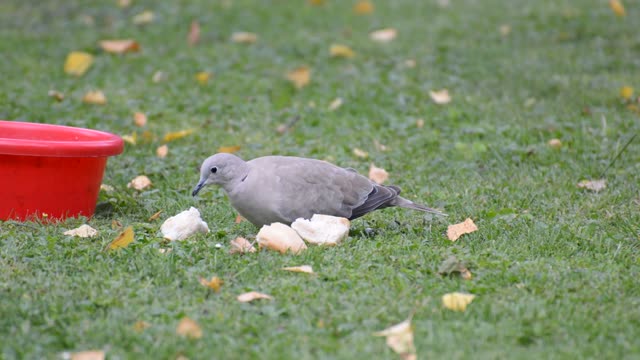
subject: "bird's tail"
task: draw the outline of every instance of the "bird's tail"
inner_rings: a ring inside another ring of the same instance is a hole
[[[413,202],[398,195],[390,204],[393,206],[395,206],[425,212],[434,214],[442,216],[448,216],[448,215],[432,208],[427,207]]]

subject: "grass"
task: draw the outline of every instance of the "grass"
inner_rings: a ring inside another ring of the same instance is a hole
[[[93,219],[72,219],[59,224],[0,222],[0,358],[55,358],[65,351],[105,349],[109,358],[171,358],[352,359],[395,358],[382,339],[370,335],[412,315],[419,358],[536,359],[640,357],[639,206],[640,141],[635,140],[605,174],[609,187],[598,194],[577,189],[578,180],[597,178],[631,135],[640,131],[639,115],[624,105],[618,91],[624,84],[640,88],[638,22],[640,10],[629,1],[626,18],[616,18],[604,1],[452,1],[448,8],[423,0],[376,1],[374,15],[354,16],[351,2],[330,1],[318,8],[299,1],[136,1],[125,10],[106,0],[84,5],[58,0],[45,2],[8,0],[0,3],[0,74],[0,118],[90,127],[127,135],[135,131],[133,111],[146,111],[154,141],[126,147],[124,154],[110,159],[103,183],[116,187],[113,193],[101,193],[99,210]],[[235,213],[220,190],[209,189],[194,199],[190,196],[200,162],[220,146],[242,145],[239,155],[247,159],[272,153],[323,158],[366,173],[371,162],[390,171],[391,179],[411,199],[447,210],[449,218],[430,218],[417,213],[387,208],[354,222],[351,237],[338,248],[313,248],[298,256],[264,252],[239,257],[227,255],[228,240],[258,232],[248,223],[234,224]],[[166,244],[159,235],[159,221],[195,205],[213,231],[189,241]],[[65,75],[61,69],[67,52],[84,49],[97,55],[93,66],[81,79]],[[141,53],[115,56],[98,52],[97,41],[107,38],[136,38],[144,49]],[[135,227],[136,241],[124,250],[105,253],[101,249],[119,233],[110,226],[113,220]],[[470,264],[474,279],[441,278],[437,266],[451,254]],[[478,295],[465,313],[443,309],[440,296],[457,290]],[[448,224],[472,217],[481,230],[452,243],[444,237]],[[302,64],[312,67],[312,84],[297,92],[282,74]],[[176,325],[184,315],[199,321],[205,335],[197,341],[175,336]],[[195,128],[192,136],[171,143],[166,160],[153,155],[164,132]],[[95,239],[68,238],[61,233],[86,221],[101,232]],[[390,26],[399,29],[398,39],[385,45],[369,41],[369,31]],[[346,43],[358,53],[354,60],[329,59],[327,50],[332,43]],[[240,305],[234,297],[248,290],[267,292],[275,301]],[[110,101],[103,107],[82,104],[81,97],[89,89],[102,89]],[[227,41],[233,31],[257,32],[260,41],[248,47]],[[125,185],[138,174],[149,175],[155,187],[139,194]],[[185,38],[192,19],[202,26],[201,45],[189,48]],[[198,284],[198,277],[220,276],[226,282],[218,295]],[[448,88],[454,100],[445,107],[433,104],[428,90]],[[146,9],[153,10],[157,20],[145,26],[132,25],[130,17]],[[281,266],[312,264],[318,276],[285,273]],[[198,71],[211,71],[215,78],[202,87],[193,78]],[[299,120],[290,132],[280,136],[274,129],[298,116]],[[52,88],[67,94],[60,104],[46,96]],[[343,97],[344,105],[334,112],[326,108],[335,97]],[[169,79],[158,84],[150,81],[155,71],[164,71]],[[550,138],[560,138],[564,146],[557,151],[546,145]],[[139,334],[132,326],[141,319],[152,326]],[[354,146],[370,152],[369,160],[353,156]],[[161,220],[148,224],[149,215],[164,209]],[[498,28],[507,23],[511,34],[502,37]],[[388,146],[388,152],[375,149],[374,140]],[[173,249],[168,255],[157,252],[161,246]],[[405,66],[408,59],[415,59],[415,68]],[[423,129],[414,124],[424,118]]]

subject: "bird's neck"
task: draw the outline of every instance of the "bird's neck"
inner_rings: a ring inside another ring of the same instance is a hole
[[[227,193],[231,193],[235,189],[243,182],[248,178],[249,174],[249,168],[248,164],[244,163],[236,167],[233,175],[232,180],[223,185],[223,187]]]

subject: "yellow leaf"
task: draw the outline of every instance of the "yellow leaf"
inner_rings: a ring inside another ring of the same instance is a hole
[[[187,317],[183,317],[177,326],[176,331],[178,335],[194,339],[198,339],[202,337],[202,330],[197,322]]]
[[[293,272],[299,272],[303,273],[314,274],[314,272],[311,265],[303,265],[302,266],[286,267],[282,268],[282,270]]]
[[[583,188],[591,191],[598,192],[606,188],[606,180],[602,179],[598,180],[584,180],[580,181],[577,185],[579,188]]]
[[[199,41],[200,37],[200,26],[198,22],[196,21],[192,21],[190,26],[190,30],[188,36],[188,44],[192,46],[196,45]]]
[[[237,237],[237,238],[231,241],[230,244],[231,248],[229,252],[231,254],[235,254],[254,253],[257,251],[253,245],[246,239],[241,237]]]
[[[356,3],[353,8],[354,13],[358,14],[359,15],[370,14],[374,12],[374,5],[369,1],[365,0],[361,0]]]
[[[127,247],[130,243],[134,241],[134,232],[132,226],[128,226],[110,243],[108,244],[107,249],[112,250]]]
[[[306,86],[310,83],[311,77],[311,71],[309,67],[305,66],[301,66],[291,71],[286,74],[286,78],[298,89],[300,89]]]
[[[68,54],[64,66],[64,72],[71,75],[80,76],[84,74],[89,68],[93,62],[93,57],[90,53],[75,51]]]
[[[384,28],[386,29],[382,29],[374,31],[369,34],[370,39],[377,42],[386,43],[391,41],[395,39],[396,38],[398,33],[396,29],[392,28]]]
[[[449,225],[447,231],[447,235],[448,239],[452,241],[456,241],[462,235],[474,232],[478,230],[478,228],[475,224],[472,219],[468,218],[463,222],[457,224]]]
[[[370,155],[365,151],[363,150],[358,148],[354,148],[353,150],[353,154],[357,157],[362,158],[366,158]]]
[[[633,96],[634,90],[631,86],[623,86],[620,90],[620,96],[625,100],[629,100]]]
[[[88,91],[84,96],[82,100],[84,103],[96,105],[104,105],[107,103],[107,99],[105,95],[102,91],[96,90],[98,91]]]
[[[199,278],[199,282],[204,286],[209,288],[215,291],[216,293],[219,292],[221,287],[224,283],[224,281],[218,277],[217,276],[213,276],[209,281],[205,278]]]
[[[210,72],[202,71],[204,72],[198,72],[195,76],[195,78],[199,84],[203,85],[207,84],[212,75]]]
[[[423,128],[425,123],[424,119],[421,118],[416,120],[416,127],[419,128]]]
[[[48,96],[54,99],[59,102],[63,101],[65,96],[64,93],[54,90],[49,90],[48,92]]]
[[[132,145],[136,145],[137,143],[137,133],[134,132],[130,135],[123,135],[121,136],[124,141]]]
[[[132,22],[136,25],[142,25],[150,23],[154,20],[155,16],[153,12],[148,10],[141,12],[133,17]]]
[[[147,123],[147,117],[144,113],[140,112],[135,112],[134,115],[134,124],[139,127],[142,127],[146,125]]]
[[[104,360],[105,358],[105,352],[101,350],[90,350],[92,351],[87,351],[75,352],[70,354],[70,359],[73,360]]]
[[[152,185],[152,183],[148,177],[144,175],[139,175],[130,181],[127,185],[128,188],[133,188],[137,190],[142,190]]]
[[[164,135],[163,140],[165,142],[170,142],[187,136],[193,133],[193,129],[184,129],[186,130],[182,130],[174,132],[170,132]]]
[[[389,177],[389,175],[387,171],[382,168],[378,168],[373,164],[371,164],[368,176],[369,176],[369,179],[377,183],[377,184],[381,184],[385,182]]]
[[[136,321],[133,326],[134,331],[138,332],[139,333],[143,331],[151,326],[148,322],[140,320],[138,321]]]
[[[218,148],[218,153],[234,153],[240,150],[242,146],[236,145],[233,146],[222,146]]]
[[[101,183],[100,188],[101,191],[110,192],[114,191],[114,190],[113,186],[106,184],[102,184]]]
[[[135,40],[129,39],[125,39],[123,40],[104,40],[99,42],[100,47],[106,52],[110,53],[121,54],[128,52],[138,52],[140,49],[140,45]]]
[[[411,319],[407,319],[401,323],[397,324],[379,332],[372,334],[375,336],[382,336],[386,337],[386,343],[393,351],[400,355],[403,360],[416,360],[417,358],[414,342],[413,328],[411,324]]]
[[[266,294],[253,291],[245,293],[244,293],[238,296],[237,295],[237,300],[244,303],[249,302],[260,299],[264,299],[269,300],[273,299],[271,296]]]
[[[609,0],[609,5],[612,10],[617,16],[622,17],[626,15],[626,12],[624,6],[620,0]]]
[[[231,41],[235,43],[240,43],[249,44],[254,43],[257,41],[258,37],[255,33],[247,32],[234,32],[231,37]]]
[[[553,148],[554,149],[559,149],[562,147],[562,143],[561,140],[554,138],[555,139],[550,139],[548,142],[549,147]]]
[[[501,36],[505,37],[509,35],[511,32],[511,26],[507,24],[504,24],[499,27],[499,31],[501,35]]]
[[[355,56],[355,52],[349,47],[345,45],[337,44],[332,44],[329,51],[331,57],[353,58]]]
[[[446,308],[454,311],[458,311],[462,312],[466,310],[467,306],[472,302],[475,297],[475,295],[464,293],[456,292],[452,292],[454,293],[449,293],[442,296],[442,303]]]
[[[168,154],[169,148],[168,150],[168,145],[165,144],[160,146],[156,149],[156,153],[157,157],[162,159],[166,157]]]
[[[447,89],[441,89],[443,90],[435,91],[430,91],[429,93],[432,100],[437,104],[444,105],[442,104],[447,104],[451,102],[451,97]]]
[[[163,210],[160,210],[158,211],[149,217],[148,221],[150,222],[155,220],[159,218],[159,217],[163,212]]]

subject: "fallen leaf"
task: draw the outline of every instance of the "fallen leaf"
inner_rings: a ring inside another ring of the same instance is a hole
[[[505,37],[509,35],[511,32],[511,26],[507,24],[504,24],[499,27],[499,31],[501,35],[501,36]]]
[[[156,149],[156,153],[157,157],[162,159],[166,157],[168,154],[169,148],[168,150],[168,145],[165,144],[160,146]]]
[[[623,86],[620,90],[620,96],[625,100],[629,100],[633,96],[634,90],[631,86]]]
[[[97,235],[98,231],[90,226],[86,224],[84,224],[79,227],[74,229],[69,230],[63,233],[64,235],[80,237],[82,238],[93,237]]]
[[[209,229],[207,223],[202,220],[200,213],[197,208],[192,207],[174,216],[169,218],[162,224],[160,229],[164,238],[173,241],[179,240],[184,240],[189,237],[198,233],[208,233]]]
[[[152,185],[152,183],[149,178],[145,175],[139,175],[130,181],[127,186],[129,188],[133,188],[140,191]]]
[[[199,84],[203,85],[207,84],[212,75],[210,72],[202,71],[204,72],[198,72],[195,76],[195,78]]]
[[[626,13],[624,6],[620,0],[609,0],[609,3],[610,7],[615,14],[616,15],[620,17],[625,17]]]
[[[122,135],[121,138],[126,142],[132,145],[136,145],[137,143],[137,134],[138,133],[134,132],[130,135]]]
[[[448,239],[452,241],[456,241],[462,235],[474,232],[478,230],[478,228],[475,224],[471,218],[467,218],[465,221],[457,224],[449,225],[447,231],[447,235]]]
[[[113,186],[106,184],[102,184],[101,183],[100,188],[101,191],[110,192],[114,191],[114,190]]]
[[[257,251],[253,245],[246,239],[242,237],[238,237],[234,239],[230,242],[230,244],[231,248],[229,252],[231,254],[235,254],[254,253]]]
[[[134,231],[132,226],[129,226],[123,230],[116,238],[107,245],[107,249],[112,250],[127,247],[130,243],[134,241]]]
[[[132,1],[133,0],[118,0],[118,6],[122,8],[125,8],[130,6]]]
[[[385,145],[376,140],[374,140],[374,146],[375,146],[377,150],[382,151],[387,151],[388,149],[389,148]]]
[[[178,324],[176,330],[176,334],[186,337],[194,339],[198,339],[202,337],[202,330],[198,323],[188,317],[183,317]]]
[[[153,73],[152,80],[154,83],[158,83],[166,80],[167,79],[167,75],[165,72],[161,71],[157,71]]]
[[[134,115],[134,124],[139,127],[144,127],[147,123],[147,117],[144,113],[140,112],[135,112]]]
[[[336,98],[329,104],[328,109],[330,111],[334,111],[340,107],[341,105],[342,107],[343,102],[342,98]]]
[[[413,59],[407,59],[406,61],[405,59],[404,65],[408,68],[415,68],[416,66],[417,65],[415,60]]]
[[[374,31],[369,34],[370,39],[377,42],[385,43],[389,42],[393,40],[397,37],[398,32],[396,29],[392,28],[384,28],[386,29],[382,29]]]
[[[117,54],[121,54],[129,52],[136,52],[140,51],[140,46],[138,42],[134,40],[130,39],[124,39],[122,40],[104,40],[99,42],[100,47],[106,52],[111,53]]]
[[[151,11],[147,10],[138,14],[133,17],[132,22],[136,25],[143,25],[148,24],[154,21],[155,16],[153,12]]]
[[[89,350],[91,351],[87,351],[75,352],[70,354],[70,359],[73,360],[104,360],[105,358],[105,352],[101,350]]]
[[[318,214],[314,214],[309,220],[301,218],[296,219],[291,226],[298,234],[303,239],[308,243],[316,245],[334,246],[348,237],[350,226],[350,222],[347,218]]]
[[[450,4],[450,0],[437,0],[437,4],[442,8],[447,8]]]
[[[171,248],[161,248],[157,250],[162,254],[167,254],[173,251],[172,250]]]
[[[369,179],[377,183],[377,184],[381,184],[385,182],[389,177],[389,175],[387,171],[382,168],[379,168],[372,164],[370,166],[368,177],[369,175]]]
[[[438,269],[438,273],[443,276],[458,274],[465,280],[470,280],[472,277],[472,275],[465,263],[459,261],[456,257],[452,255],[443,262]]]
[[[164,143],[165,142],[170,142],[187,136],[193,133],[194,129],[184,129],[186,130],[181,130],[179,131],[166,133],[163,138]]]
[[[583,188],[591,191],[598,192],[606,188],[606,180],[604,179],[600,179],[598,180],[584,180],[580,181],[577,185],[579,188]]]
[[[437,104],[444,105],[442,104],[447,104],[451,102],[451,97],[447,89],[441,89],[443,90],[435,91],[430,91],[429,93],[432,100]]]
[[[248,32],[234,32],[231,37],[231,41],[235,43],[251,44],[254,43],[258,40],[258,36],[254,33]]]
[[[113,230],[122,229],[123,227],[122,223],[119,221],[114,219],[111,223],[111,227]]]
[[[241,222],[246,220],[242,215],[238,214],[234,220],[234,223],[238,224],[241,223]]]
[[[196,45],[199,41],[200,37],[200,27],[199,22],[195,21],[192,21],[191,23],[189,32],[187,40],[189,45],[192,46]]]
[[[562,143],[560,139],[554,138],[555,139],[550,139],[548,142],[548,146],[554,149],[558,149],[562,147]]]
[[[352,151],[355,156],[361,158],[366,158],[369,156],[368,152],[367,152],[363,150],[358,148],[354,148]]]
[[[105,95],[102,91],[96,90],[98,91],[88,91],[84,96],[82,100],[84,103],[98,105],[104,105],[107,103],[107,99]]]
[[[310,83],[311,77],[311,71],[309,67],[305,66],[301,66],[291,71],[286,74],[286,78],[298,89],[300,89],[306,86]]]
[[[237,301],[245,303],[247,302],[251,302],[255,300],[263,299],[268,300],[272,300],[273,298],[269,295],[263,293],[252,291],[250,292],[244,293],[238,296],[237,297]]]
[[[293,254],[298,254],[308,248],[300,237],[297,232],[290,227],[284,224],[276,222],[269,225],[264,225],[260,230],[256,236],[259,247],[277,251],[283,254],[290,250]]]
[[[423,128],[425,123],[424,119],[421,118],[416,120],[416,127],[419,128]]]
[[[311,5],[316,6],[320,6],[325,4],[325,0],[308,0],[308,3]]]
[[[139,320],[134,323],[133,326],[134,331],[138,332],[139,333],[152,326],[151,325],[151,324],[145,321]]]
[[[307,265],[300,265],[302,266],[286,267],[282,268],[282,270],[293,272],[298,272],[311,274],[315,274],[311,266]]]
[[[349,58],[353,58],[355,56],[355,52],[349,47],[345,45],[337,44],[332,44],[329,51],[331,57]]]
[[[476,296],[471,294],[456,292],[452,292],[454,293],[449,293],[442,296],[442,302],[445,307],[450,310],[463,312]]]
[[[74,51],[68,54],[64,66],[64,72],[70,75],[79,76],[83,75],[89,69],[93,62],[94,57],[90,54],[85,52]]]
[[[233,146],[222,146],[218,148],[218,153],[234,153],[240,150],[241,148],[241,146],[237,145]]]
[[[54,99],[59,102],[63,101],[65,96],[63,93],[55,90],[49,90],[48,92],[48,96]]]
[[[160,210],[158,211],[149,217],[148,222],[150,222],[154,221],[159,218],[159,217],[163,212],[163,210]]]
[[[374,12],[374,5],[369,1],[365,0],[361,0],[356,3],[353,8],[354,13],[360,15],[370,14]]]
[[[417,358],[414,342],[413,328],[411,324],[411,319],[408,319],[400,323],[392,326],[382,331],[377,332],[372,335],[377,336],[382,336],[386,337],[386,344],[395,352],[400,355],[403,360],[416,360]]]
[[[211,289],[215,291],[216,293],[219,292],[221,287],[224,283],[224,281],[218,277],[217,276],[213,276],[209,281],[205,278],[200,278],[199,281],[202,285]]]

